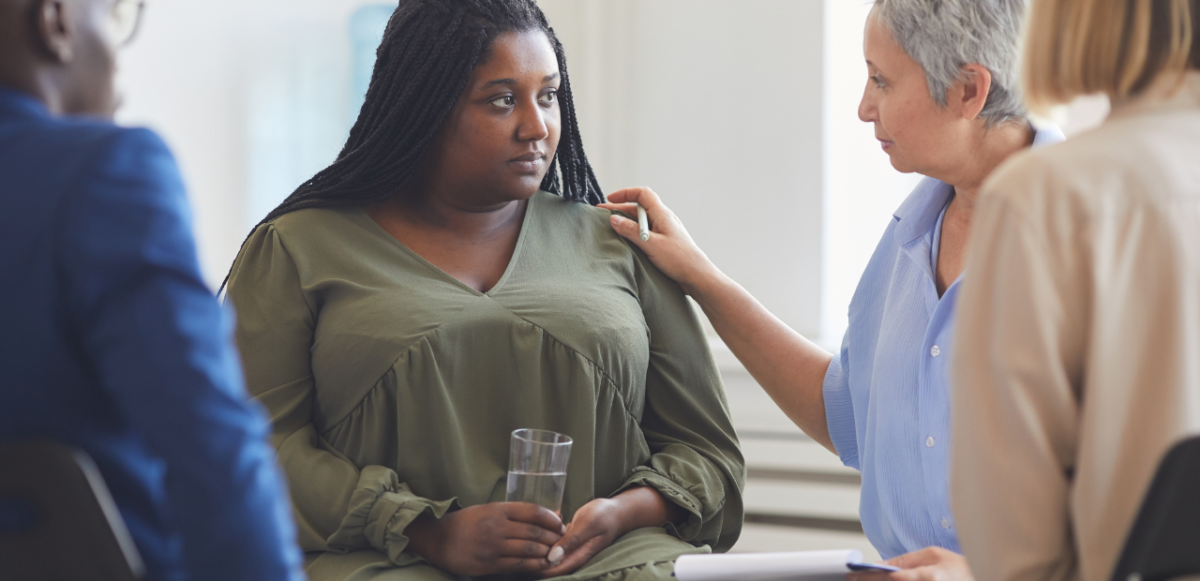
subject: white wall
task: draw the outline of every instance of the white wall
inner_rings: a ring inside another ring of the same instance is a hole
[[[921,178],[915,174],[901,174],[895,171],[874,136],[873,126],[858,119],[857,109],[868,77],[862,50],[864,24],[872,2],[859,0],[825,0],[825,29],[824,60],[825,64],[824,137],[824,205],[825,211],[822,283],[823,304],[819,342],[832,351],[839,347],[847,322],[848,305],[863,271],[894,211]]]
[[[127,124],[147,125],[161,133],[176,153],[191,193],[203,273],[213,288],[221,282],[251,225],[303,180],[332,161],[346,136],[350,91],[348,15],[363,2],[352,0],[215,0],[160,0],[149,3],[138,39],[122,54],[119,82],[127,97],[117,120]]]
[[[605,190],[646,184],[661,194],[712,259],[785,321],[805,334],[820,332],[822,213],[822,4],[820,0],[542,0],[542,4],[567,49],[586,146]]]

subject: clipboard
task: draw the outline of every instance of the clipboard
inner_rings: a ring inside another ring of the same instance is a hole
[[[713,554],[697,554],[680,556],[676,561],[673,576],[680,581],[844,581],[846,573],[862,571],[895,572],[898,568],[885,564],[863,563],[861,552],[854,550],[833,550],[769,553]]]

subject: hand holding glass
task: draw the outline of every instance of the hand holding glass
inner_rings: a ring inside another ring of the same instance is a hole
[[[545,430],[521,429],[513,432],[511,438],[510,459],[507,483],[506,500],[510,502],[526,502],[539,505],[557,513],[561,513],[561,505],[565,486],[566,472],[572,441],[569,436]]]

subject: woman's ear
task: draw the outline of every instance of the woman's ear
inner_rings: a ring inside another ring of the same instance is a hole
[[[47,53],[54,60],[61,64],[70,63],[74,57],[74,25],[68,13],[69,8],[64,0],[42,0],[37,2],[36,19],[37,42],[42,46],[38,47]]]
[[[987,101],[991,86],[992,76],[990,70],[979,64],[972,63],[962,67],[961,93],[957,95],[952,95],[958,91],[951,91],[951,96],[957,96],[960,100],[956,104],[963,118],[969,120],[974,120],[978,118]]]

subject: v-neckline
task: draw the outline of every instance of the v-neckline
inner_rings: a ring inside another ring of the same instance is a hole
[[[539,195],[535,194],[527,200],[518,237],[509,261],[502,275],[493,286],[486,291],[481,291],[471,286],[437,266],[410,248],[386,230],[367,213],[365,208],[357,205],[356,214],[369,225],[368,227],[391,242],[402,252],[434,272],[446,281],[479,297],[492,297],[506,282],[510,277],[521,254],[529,228],[532,209]]]

